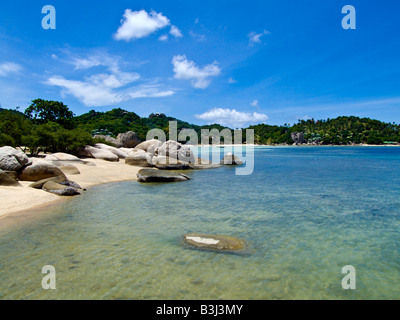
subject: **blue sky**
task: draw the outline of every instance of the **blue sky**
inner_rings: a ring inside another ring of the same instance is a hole
[[[106,111],[118,106],[146,117],[153,112],[161,112],[192,123],[201,124],[218,122],[233,127],[241,127],[256,123],[278,124],[295,123],[299,119],[322,119],[345,115],[353,115],[400,123],[400,18],[400,2],[395,0],[370,1],[366,0],[299,0],[227,1],[223,0],[201,1],[82,1],[68,0],[26,1],[16,0],[0,2],[0,103],[3,108],[28,107],[32,99],[39,98],[63,101],[77,116],[90,110]],[[343,16],[342,7],[346,5],[353,5],[356,10],[356,30],[343,30],[341,23]],[[52,5],[56,10],[56,30],[42,29],[43,5]]]

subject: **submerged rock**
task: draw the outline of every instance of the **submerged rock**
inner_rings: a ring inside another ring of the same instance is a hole
[[[215,235],[211,235],[192,233],[194,234],[188,234],[184,236],[184,242],[194,247],[202,249],[210,249],[220,251],[236,251],[245,249],[246,245],[244,241],[240,239],[232,237],[227,236]]]
[[[146,183],[151,182],[178,182],[190,180],[190,178],[186,175],[179,173],[172,172],[168,171],[153,169],[142,169],[137,173],[138,181]]]
[[[239,158],[231,153],[227,153],[223,159],[221,161],[221,165],[243,165],[244,162]]]

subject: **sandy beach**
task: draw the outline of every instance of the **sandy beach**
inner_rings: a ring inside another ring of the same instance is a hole
[[[84,161],[90,164],[68,162],[78,168],[81,174],[73,175],[66,174],[69,180],[76,182],[83,188],[88,188],[95,185],[122,181],[137,180],[137,173],[142,168],[133,166],[126,165],[124,159],[117,162],[112,162],[96,159],[87,159]],[[59,201],[65,201],[69,197],[62,197],[40,190],[29,188],[30,182],[21,181],[22,187],[0,187],[0,197],[1,201],[0,214],[0,219],[18,212],[32,210],[44,205],[53,204]]]

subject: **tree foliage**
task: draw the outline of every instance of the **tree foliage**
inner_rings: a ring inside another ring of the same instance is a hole
[[[400,142],[400,126],[393,123],[387,123],[367,118],[362,118],[352,116],[348,117],[339,117],[335,119],[319,120],[310,119],[308,120],[300,120],[292,126],[278,126],[260,125],[249,127],[255,130],[256,142],[263,144],[278,144],[283,143],[292,144],[291,133],[298,132],[304,134],[307,143],[327,145],[371,144],[382,144],[386,141],[395,142]]]
[[[15,147],[25,146],[32,154],[36,154],[40,151],[76,153],[81,147],[94,143],[92,136],[87,132],[81,129],[73,129],[73,114],[63,103],[54,101],[48,101],[36,99],[30,107],[26,109],[24,114],[14,110],[0,110],[0,146],[8,145]]]
[[[52,101],[40,99],[35,99],[29,107],[25,111],[25,115],[36,123],[41,124],[46,123],[50,121],[55,122],[67,128],[72,128],[72,121],[71,121],[74,116],[73,112],[69,110],[69,108],[61,102],[56,101]]]

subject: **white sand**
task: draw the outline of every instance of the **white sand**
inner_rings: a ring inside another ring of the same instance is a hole
[[[79,163],[75,163],[69,162],[77,167],[82,174],[76,175],[67,175],[68,179],[77,183],[83,188],[88,188],[92,186],[107,183],[132,180],[137,180],[137,173],[141,168],[125,164],[125,159],[118,162],[109,162],[102,160],[92,159],[88,159],[84,161],[94,163],[97,166],[91,166]],[[23,187],[0,187],[0,218],[25,210],[32,209],[66,199],[65,197],[60,197],[56,195],[48,193],[42,190],[33,189],[28,187],[32,182],[20,182]]]

